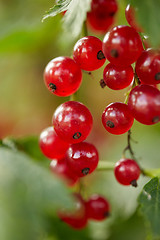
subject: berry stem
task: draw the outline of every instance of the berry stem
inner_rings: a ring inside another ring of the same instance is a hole
[[[159,177],[160,179],[160,168],[156,169],[141,169],[141,173],[145,176],[151,177],[151,178],[155,177]]]
[[[128,98],[130,93],[132,89],[138,85],[139,85],[139,81],[140,82],[138,77],[136,73],[134,73],[134,80],[130,90],[125,94],[126,97],[124,103],[127,104],[128,102]]]
[[[132,141],[131,134],[131,128],[128,132],[127,139],[127,145],[123,151],[124,158],[125,158],[125,154],[127,150],[128,150],[131,156],[135,161],[135,158],[136,160],[135,155],[132,149],[131,144],[131,139]]]
[[[83,32],[84,36],[88,36],[88,31],[86,21],[84,21],[83,28]]]
[[[115,163],[111,162],[103,161],[99,161],[99,163],[97,169],[99,171],[109,170],[113,170],[115,166]]]
[[[72,101],[76,101],[77,99],[77,92],[76,92],[70,96],[69,100]]]

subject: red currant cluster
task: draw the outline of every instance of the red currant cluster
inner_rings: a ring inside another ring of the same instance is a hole
[[[44,76],[45,83],[50,92],[58,96],[69,96],[75,93],[81,85],[82,79],[82,70],[89,71],[93,71],[102,67],[106,59],[110,62],[105,68],[103,74],[103,79],[99,82],[103,88],[107,86],[112,89],[117,90],[130,86],[126,103],[118,102],[109,104],[105,109],[102,115],[102,122],[105,128],[109,133],[116,134],[123,134],[130,130],[134,122],[134,118],[141,123],[148,125],[154,124],[160,121],[160,92],[154,85],[160,83],[160,51],[151,49],[144,50],[141,38],[137,31],[134,19],[133,8],[127,6],[126,15],[130,20],[131,27],[127,26],[117,26],[110,30],[105,36],[103,42],[94,36],[87,36],[82,38],[75,44],[73,52],[73,59],[66,57],[59,57],[54,59],[49,62],[45,69]],[[93,172],[97,167],[99,160],[98,152],[95,146],[90,143],[84,141],[87,137],[92,129],[93,121],[92,115],[85,105],[76,101],[67,101],[59,106],[54,112],[52,122],[53,127],[49,127],[42,132],[40,136],[40,147],[45,156],[52,160],[50,165],[52,172],[56,173],[68,181],[69,185],[73,185],[82,177]],[[102,196],[96,195],[91,196],[88,201],[83,200],[80,195],[75,195],[76,203],[77,207],[74,213],[59,213],[60,218],[73,227],[78,229],[84,227],[89,219],[102,220],[109,215],[110,209],[109,203]],[[141,172],[140,167],[134,159],[128,159],[124,157],[116,163],[114,170],[115,176],[118,182],[124,185],[130,185],[137,186],[137,181]],[[89,18],[95,21],[103,21],[105,2],[109,8],[107,17],[111,18],[117,10],[116,2],[111,0],[96,1],[92,1],[91,13],[88,14]],[[135,63],[135,72],[131,65]],[[104,10],[100,4],[104,5]]]

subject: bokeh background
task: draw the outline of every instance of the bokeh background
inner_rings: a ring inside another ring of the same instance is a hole
[[[54,1],[34,0],[36,1],[28,0],[24,1],[20,0],[1,0],[0,3],[0,138],[4,138],[10,136],[14,138],[21,138],[32,135],[38,136],[43,129],[51,125],[52,116],[54,111],[59,104],[70,99],[55,96],[50,93],[45,86],[43,80],[43,72],[46,65],[51,59],[60,56],[71,56],[75,40],[71,39],[69,33],[65,32],[62,26],[62,15],[47,19],[42,23],[42,18],[46,10],[54,5]],[[142,220],[133,216],[137,205],[136,199],[143,186],[149,179],[142,176],[139,181],[139,187],[136,189],[128,188],[121,186],[116,182],[112,173],[101,173],[103,172],[87,177],[85,183],[88,188],[88,193],[98,192],[108,197],[112,203],[113,216],[109,222],[102,224],[96,223],[95,231],[90,231],[91,239],[103,239],[132,239],[132,236],[128,237],[129,231],[131,234],[131,225],[133,230],[139,233],[136,239],[145,239],[143,234],[144,230]],[[93,115],[94,121],[94,128],[87,140],[95,144],[100,153],[100,159],[103,160],[116,162],[121,158],[123,150],[127,144],[127,134],[120,136],[114,136],[106,132],[101,123],[101,116],[104,109],[109,103],[117,101],[124,101],[126,90],[114,91],[107,88],[101,89],[99,82],[102,77],[103,68],[94,72],[91,76],[83,72],[83,82],[77,96],[77,100],[82,102],[89,108]],[[135,122],[132,131],[132,136],[138,143],[132,143],[136,155],[141,165],[145,167],[160,167],[159,161],[160,129],[159,124],[152,126],[145,126],[139,123]],[[119,10],[116,16],[114,25],[121,24],[127,24],[124,13],[126,5],[124,1],[118,0]],[[119,225],[112,225],[111,238],[106,230],[113,223],[115,218],[119,219]],[[125,219],[132,217],[128,227],[128,231],[125,227]],[[62,239],[62,233],[57,231],[55,239]],[[122,232],[122,237],[114,229],[115,226]],[[90,31],[88,31],[92,35],[97,35]],[[94,222],[91,227],[92,230],[94,229]],[[135,224],[138,220],[139,226]],[[103,39],[102,34],[99,38]]]

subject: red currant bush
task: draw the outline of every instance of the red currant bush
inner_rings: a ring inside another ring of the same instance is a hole
[[[130,5],[132,4],[128,4],[125,10],[125,13],[126,19],[129,25],[133,28],[138,32],[143,32],[142,28],[137,22],[135,16],[136,18],[136,13],[138,10],[138,9],[133,7],[133,6]]]
[[[62,159],[57,161],[57,159],[52,160],[50,164],[50,168],[53,173],[56,174],[67,182],[69,186],[73,186],[76,182],[77,184],[78,179],[79,179],[77,175],[76,176],[72,170],[71,171],[67,164],[65,159],[64,158]]]
[[[85,227],[86,227],[88,220],[87,218],[86,207],[85,203],[81,196],[78,194],[74,194],[75,203],[75,207],[74,211],[67,212],[65,211],[60,211],[58,214],[61,220],[63,221],[70,226],[75,229],[81,229]]]
[[[69,146],[69,143],[63,141],[56,133],[53,127],[48,127],[41,132],[39,140],[39,145],[42,152],[45,156],[51,159],[57,158],[55,159],[60,159],[65,156],[65,154]]]
[[[131,84],[132,81],[134,76],[133,69],[131,66],[124,67],[116,66],[110,63],[105,67],[103,74],[103,80],[101,82],[103,86],[102,86],[103,88],[105,84],[110,88],[114,90],[119,90],[123,89],[127,87]]]
[[[134,120],[134,119],[127,105],[123,103],[119,102],[114,102],[116,103],[112,103],[107,106],[102,115],[102,121],[103,125],[107,131],[113,134],[120,135],[118,134],[122,134],[126,132],[132,127]]]
[[[87,21],[88,25],[93,31],[101,33],[105,33],[114,22],[114,16],[116,13],[118,9],[118,6],[116,0],[92,0],[91,5],[91,10],[87,15]]]
[[[73,144],[70,146],[66,153],[66,160],[70,168],[77,176],[82,177],[93,172],[96,168],[98,164],[99,159],[98,152],[94,145],[91,144],[87,142],[80,142],[82,143]]]
[[[103,42],[102,49],[105,56],[112,64],[120,66],[128,66],[135,62],[141,54],[143,49],[142,42],[140,37],[138,33],[132,28],[128,26],[118,26],[110,30],[105,36],[103,40]]]
[[[110,205],[107,199],[104,198],[104,197],[97,194],[95,194],[91,196],[90,197],[86,203],[87,215],[88,219],[90,219],[100,221],[106,219],[110,214]]]
[[[151,125],[156,123],[160,121],[160,91],[156,88],[152,86],[148,85],[139,85],[132,89],[132,90],[129,95],[128,101],[128,105],[130,110],[131,111],[134,118],[141,123],[147,125]]]
[[[68,57],[57,57],[49,62],[46,67],[44,73],[44,80],[46,85],[50,92],[58,96],[68,96],[72,94],[78,90],[82,81],[82,74],[81,70],[74,60]]]
[[[120,159],[116,164],[114,169],[114,173],[117,180],[120,184],[125,185],[131,185],[135,187],[137,187],[137,181],[140,175],[141,171],[139,166],[136,162],[135,160],[131,159]]]
[[[136,72],[141,81],[146,84],[156,84],[160,83],[160,50],[146,49],[148,50],[143,51],[143,52],[139,58],[138,59],[136,63]]]
[[[87,107],[81,103],[79,102],[73,101],[69,101],[60,105],[56,110],[53,115],[53,123],[55,130],[59,137],[63,139],[65,141],[71,143],[76,143],[81,142],[86,139],[90,132],[92,128],[93,123],[93,119],[91,114]]]
[[[99,39],[93,36],[88,36],[82,38],[75,44],[73,53],[73,57],[75,61],[80,67],[82,69],[87,71],[91,71],[95,70],[99,68],[104,64],[105,60],[104,53],[103,55],[102,48],[102,41]]]

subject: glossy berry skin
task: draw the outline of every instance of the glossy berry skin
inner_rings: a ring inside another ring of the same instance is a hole
[[[147,125],[151,125],[156,123],[160,121],[160,91],[156,88],[152,86],[148,85],[139,85],[132,89],[132,90],[129,95],[128,102],[128,106],[134,118],[141,123]]]
[[[117,180],[117,181],[123,185],[131,185],[135,187],[137,186],[137,181],[140,175],[141,171],[139,165],[132,159],[120,159],[116,164],[114,169],[114,173]]]
[[[75,210],[71,212],[61,211],[60,210],[58,214],[60,218],[60,219],[71,227],[75,229],[82,229],[86,227],[88,221],[87,217],[86,206],[84,201],[80,195],[78,194],[74,194],[75,204]]]
[[[90,197],[86,203],[87,215],[88,219],[91,219],[99,221],[106,219],[109,216],[110,212],[110,205],[109,203],[104,197],[97,194],[95,194],[91,196]]]
[[[133,6],[130,5],[132,4],[128,4],[125,10],[125,13],[126,19],[129,25],[133,28],[138,32],[143,32],[142,28],[136,21],[136,14],[138,10],[138,9],[133,7]]]
[[[91,114],[87,107],[81,103],[79,102],[73,101],[69,101],[60,105],[56,110],[53,116],[53,124],[56,132],[60,138],[67,142],[72,143],[77,143],[82,141],[86,139],[90,132],[92,128],[93,123],[93,119]]]
[[[55,174],[56,174],[60,177],[66,181],[69,186],[73,186],[78,180],[79,178],[74,173],[68,166],[65,159],[64,158],[60,160],[55,159],[51,161],[50,166],[51,171]]]
[[[48,127],[41,132],[39,140],[39,145],[42,152],[45,156],[51,159],[56,158],[56,159],[60,159],[65,156],[65,154],[69,146],[69,143],[63,141],[56,133],[53,127]]]
[[[80,68],[86,71],[93,71],[99,68],[104,64],[105,60],[104,53],[103,55],[102,48],[102,41],[99,39],[93,36],[89,36],[81,38],[76,44],[75,43],[73,54],[73,58]]]
[[[141,81],[146,84],[156,84],[160,83],[160,51],[158,50],[149,49],[144,51],[143,51],[141,55],[138,59],[136,63],[136,72]]]
[[[140,37],[138,33],[132,28],[128,26],[117,26],[112,29],[105,35],[102,46],[102,49],[105,56],[111,63],[117,66],[128,66],[135,62],[141,54],[143,49],[142,42]]]
[[[71,95],[72,94],[78,90],[82,81],[82,74],[81,70],[74,60],[68,57],[57,57],[50,61],[47,65],[44,72],[44,78],[45,84],[50,92],[58,96],[62,96],[62,97]]]
[[[107,106],[102,115],[102,121],[103,125],[107,131],[113,134],[120,135],[118,134],[122,134],[126,132],[132,127],[134,119],[127,105],[123,103],[119,102],[114,102],[116,103],[112,103]]]
[[[98,33],[105,33],[114,22],[114,16],[118,9],[118,6],[116,1],[114,0],[92,0],[91,5],[91,10],[87,15],[87,23],[90,28],[94,31]]]
[[[105,67],[103,74],[103,79],[105,84],[110,88],[114,90],[120,90],[125,88],[129,86],[131,83],[133,79],[134,75],[133,68],[131,66],[123,67],[116,66],[110,63]]]
[[[77,176],[82,177],[86,176],[88,174],[92,173],[96,168],[98,164],[99,159],[98,152],[94,145],[91,144],[87,142],[83,142],[76,144],[72,144],[68,149],[66,153],[66,159],[67,163],[72,170]]]

